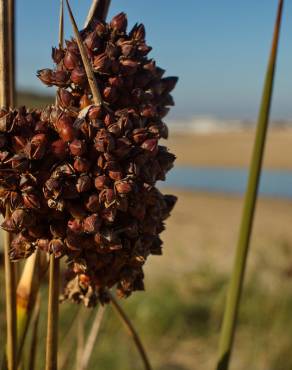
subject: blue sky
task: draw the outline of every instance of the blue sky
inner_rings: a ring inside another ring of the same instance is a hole
[[[277,0],[232,0],[146,0],[112,0],[110,17],[121,11],[127,12],[130,26],[139,21],[145,24],[147,32],[147,41],[153,48],[151,56],[156,59],[159,65],[167,70],[168,75],[178,75],[180,80],[175,93],[176,105],[171,114],[172,118],[180,117],[184,118],[199,115],[211,115],[222,118],[235,118],[252,119],[256,118],[275,18]],[[57,44],[59,0],[40,1],[36,0],[17,0],[17,80],[19,88],[32,88],[47,94],[51,90],[43,87],[36,77],[36,70],[52,66],[50,55],[52,46]],[[292,118],[292,2],[287,2],[284,15],[272,113],[274,118],[281,119]],[[71,5],[79,25],[83,23],[92,0],[71,0]],[[66,16],[66,34],[68,38],[71,34],[71,27]]]

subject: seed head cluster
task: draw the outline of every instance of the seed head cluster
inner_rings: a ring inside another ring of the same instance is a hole
[[[176,201],[176,196],[162,194],[155,186],[157,180],[165,180],[166,173],[172,168],[175,157],[163,146],[159,145],[159,139],[168,137],[168,130],[163,120],[173,102],[170,93],[177,81],[177,77],[163,77],[165,71],[147,56],[151,49],[146,43],[144,26],[136,24],[128,34],[126,14],[122,13],[114,17],[109,24],[95,20],[81,35],[101,94],[102,105],[94,104],[90,88],[77,43],[74,39],[66,42],[66,48],[53,48],[52,56],[56,65],[54,69],[44,69],[38,72],[38,76],[47,86],[58,86],[57,103],[40,111],[29,111],[24,108],[0,112],[0,176],[2,211],[9,205],[11,211],[2,224],[3,229],[15,234],[11,247],[10,255],[13,260],[28,257],[37,248],[54,254],[56,258],[66,256],[67,268],[64,297],[90,306],[106,297],[106,289],[116,286],[119,296],[129,296],[134,290],[143,290],[143,266],[149,254],[160,255],[162,244],[159,234],[164,230],[164,221],[169,215]]]

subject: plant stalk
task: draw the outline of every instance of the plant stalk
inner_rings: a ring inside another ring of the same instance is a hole
[[[141,340],[136,330],[124,311],[115,298],[112,294],[113,293],[108,292],[110,298],[113,306],[119,317],[123,323],[129,335],[133,338],[134,342],[143,362],[145,370],[152,370],[152,368],[149,360]]]
[[[9,256],[9,252],[11,240],[11,234],[7,232],[4,232],[4,248],[5,270],[5,280],[6,302],[6,311],[7,333],[7,364],[8,370],[17,370],[17,325],[16,302],[16,287],[15,268],[15,264],[11,262]],[[6,217],[8,217],[10,212],[8,205],[6,208]]]
[[[74,17],[68,0],[66,0],[67,5],[68,9],[69,15],[75,35],[76,39],[82,59],[90,87],[92,94],[94,103],[100,107],[103,103],[102,97],[98,87],[97,84],[94,73],[91,67],[91,64],[88,58],[86,50],[81,37]]]
[[[39,295],[36,301],[32,326],[32,336],[30,346],[29,356],[28,367],[29,370],[35,370],[35,366],[37,350],[38,342],[38,330],[39,326],[40,310],[40,297]]]
[[[103,21],[105,21],[107,16],[111,1],[112,0],[93,0],[93,1],[85,22],[84,28],[90,27],[91,23],[96,19]]]
[[[9,92],[10,106],[14,106],[15,100],[15,89],[16,91],[15,82],[15,0],[7,0],[8,2],[8,41],[9,47],[8,45],[9,59]]]
[[[60,260],[55,258],[54,254],[50,254],[49,280],[49,288],[48,311],[47,331],[46,348],[46,370],[57,370],[57,363],[58,341],[58,327],[59,305],[59,288],[60,266]]]
[[[17,356],[17,366],[20,362],[25,340],[27,335],[30,322],[33,315],[34,306],[35,306],[41,282],[47,270],[48,263],[47,262],[44,255],[41,254],[37,249],[34,254],[27,259],[19,282],[17,288],[17,327],[17,337],[18,341]]]
[[[278,9],[269,61],[266,75],[258,121],[256,135],[250,167],[249,176],[242,217],[238,241],[232,274],[228,290],[219,346],[219,352],[217,366],[217,370],[227,370],[229,366],[230,358],[233,346],[235,332],[245,271],[247,258],[251,235],[257,197],[266,137],[269,119],[273,88],[274,79],[280,30],[284,1],[280,0],[278,4]]]
[[[89,363],[94,347],[100,328],[101,324],[104,314],[105,310],[105,306],[100,305],[92,326],[92,328],[87,339],[83,352],[83,354],[81,364],[79,370],[87,370]]]
[[[0,105],[7,108],[14,104],[14,92],[15,88],[14,69],[14,0],[4,1],[6,0],[1,0],[0,3],[0,85]],[[11,234],[4,231],[4,248],[5,270],[6,311],[7,333],[7,364],[8,370],[16,370],[17,352],[17,325],[16,302],[16,271],[15,264],[10,261],[9,254],[11,239]],[[9,217],[10,213],[10,209],[8,205],[6,207],[6,217]]]

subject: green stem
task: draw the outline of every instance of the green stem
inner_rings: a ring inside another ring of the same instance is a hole
[[[284,1],[280,0],[278,6],[278,10],[273,39],[272,47],[268,65],[260,110],[258,120],[257,129],[250,168],[248,184],[245,199],[235,259],[229,287],[221,332],[217,370],[227,370],[228,368],[233,345],[239,307],[249,246],[257,198],[259,181],[261,172],[263,156],[271,104],[274,78],[279,37],[283,6]]]
[[[49,285],[48,313],[47,330],[46,353],[46,370],[57,370],[57,362],[58,340],[58,325],[59,303],[59,286],[60,264],[59,259],[55,258],[54,254],[51,254],[50,257]]]

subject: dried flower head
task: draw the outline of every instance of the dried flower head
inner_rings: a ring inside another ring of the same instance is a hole
[[[91,306],[99,300],[105,301],[105,289],[116,286],[120,296],[129,296],[134,290],[143,290],[143,266],[149,255],[158,255],[162,253],[162,242],[158,235],[164,230],[164,223],[176,202],[176,197],[162,194],[155,186],[158,180],[164,180],[167,172],[172,168],[175,158],[164,146],[159,145],[159,139],[168,137],[167,127],[162,120],[173,103],[170,93],[177,81],[176,77],[163,77],[164,70],[156,66],[155,62],[147,56],[151,49],[146,43],[144,25],[137,25],[127,34],[127,16],[123,12],[114,17],[110,23],[94,22],[94,27],[81,33],[103,100],[102,106],[94,106],[89,85],[76,40],[67,41],[65,49],[53,49],[52,56],[56,66],[54,70],[45,69],[38,72],[39,77],[47,86],[59,86],[57,104],[46,108],[41,112],[30,112],[24,109],[0,113],[0,194],[3,205],[9,202],[12,212],[11,216],[4,221],[2,228],[17,234],[11,249],[11,258],[16,259],[26,257],[38,248],[59,257],[66,256],[68,268],[64,297]]]

